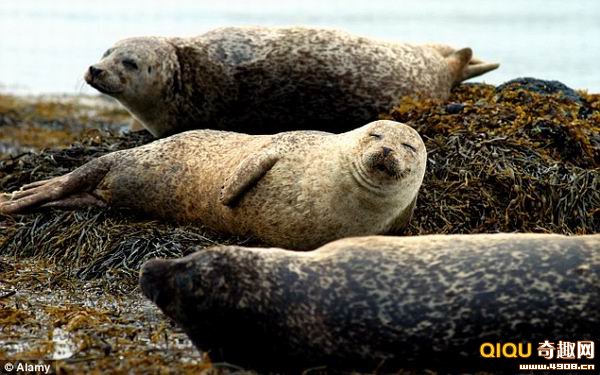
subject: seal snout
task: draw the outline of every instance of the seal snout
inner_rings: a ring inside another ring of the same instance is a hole
[[[97,64],[89,66],[85,73],[84,78],[87,83],[99,91],[105,94],[113,96],[116,94],[121,94],[124,90],[123,84],[118,81],[118,77],[107,68],[100,68]]]
[[[89,74],[92,79],[95,79],[99,77],[104,71],[103,69],[95,67],[94,65],[93,65],[89,67]]]
[[[139,283],[143,294],[161,308],[167,304],[172,296],[167,287],[169,284],[168,280],[170,272],[170,261],[162,259],[153,259],[144,263],[140,271]]]
[[[387,176],[398,179],[403,177],[408,171],[403,168],[402,163],[399,161],[397,153],[393,148],[382,146],[380,150],[370,156],[370,164],[372,168],[378,171],[385,173]]]

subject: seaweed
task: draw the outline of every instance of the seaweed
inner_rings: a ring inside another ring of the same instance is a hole
[[[43,260],[20,259],[0,274],[0,361],[6,360],[14,364],[19,362],[50,365],[54,373],[60,374],[81,373],[131,373],[132,369],[139,373],[192,374],[215,368],[205,355],[197,351],[182,331],[164,319],[151,303],[136,293],[115,290],[113,280],[96,280],[91,283],[68,277],[61,268],[47,264]]]
[[[92,138],[97,131],[122,131],[128,128],[131,121],[128,113],[111,98],[106,96],[66,96],[43,97],[16,97],[5,95],[0,95],[0,155],[28,151],[33,151],[48,147],[61,148],[67,147],[79,138]]]
[[[552,232],[566,234],[596,233],[600,231],[600,126],[599,97],[581,93],[581,102],[555,91],[541,93],[530,89],[532,81],[528,80],[525,86],[513,81],[497,88],[481,84],[464,84],[454,90],[449,102],[422,101],[406,98],[387,117],[410,124],[424,137],[428,152],[428,167],[409,234],[505,232]],[[579,114],[587,111],[588,116],[582,119]]]

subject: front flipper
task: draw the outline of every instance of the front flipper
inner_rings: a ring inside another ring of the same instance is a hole
[[[0,198],[0,213],[10,215],[23,213],[40,207],[76,208],[89,205],[105,205],[103,201],[90,194],[104,177],[110,168],[112,158],[107,155],[88,163],[65,175],[25,185],[19,190],[10,194],[4,193]]]
[[[266,148],[259,152],[248,156],[236,167],[234,171],[226,180],[221,190],[219,199],[221,203],[227,206],[234,206],[242,198],[243,194],[253,186],[272,168],[279,159],[279,154],[272,148]]]

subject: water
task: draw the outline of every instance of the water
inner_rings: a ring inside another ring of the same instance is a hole
[[[358,0],[335,1],[307,0],[290,2],[271,0],[252,1],[230,0],[221,2],[190,0],[174,2],[143,0],[106,0],[95,2],[72,0],[54,0],[22,1],[0,0],[0,91],[25,94],[56,93],[95,93],[93,89],[84,84],[82,75],[87,66],[97,61],[103,52],[116,41],[126,37],[144,35],[190,36],[199,34],[216,27],[236,25],[300,25],[332,27],[375,38],[412,42],[444,42],[458,47],[469,46],[483,59],[500,62],[500,69],[477,79],[496,84],[521,76],[559,80],[574,88],[600,92],[600,0],[565,1],[561,0],[507,0],[499,1],[465,0],[461,1],[433,0],[410,1]]]

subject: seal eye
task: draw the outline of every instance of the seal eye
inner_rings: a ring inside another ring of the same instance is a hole
[[[138,65],[133,60],[129,59],[126,59],[122,61],[122,64],[128,69],[132,70],[136,70],[138,69]]]
[[[382,139],[383,137],[383,135],[376,133],[369,133],[369,136],[374,137],[377,139]]]
[[[104,54],[103,53],[102,58],[105,58],[110,55],[113,51],[113,49],[111,48],[107,50],[106,50]]]
[[[402,143],[402,147],[403,146],[411,151],[411,152],[416,153],[416,151],[417,151],[415,147],[411,145],[406,143]]]

